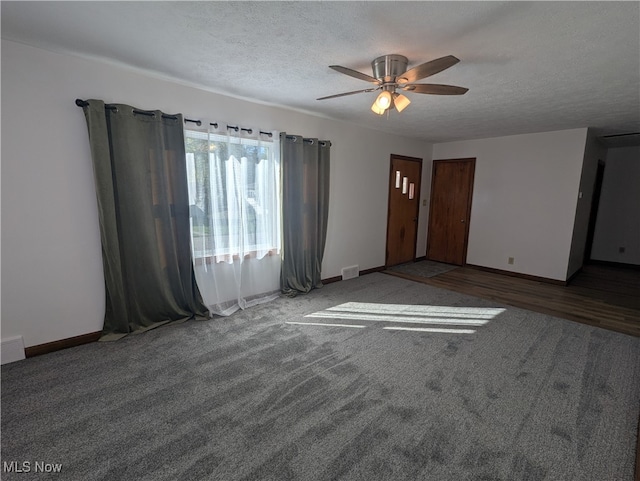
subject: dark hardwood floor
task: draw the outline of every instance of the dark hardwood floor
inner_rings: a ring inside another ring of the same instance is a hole
[[[518,307],[635,336],[640,337],[640,270],[636,268],[593,264],[585,265],[567,286],[557,285],[541,281],[515,277],[470,267],[461,267],[431,278],[417,277],[385,271],[390,274],[395,275],[438,287],[493,300]]]

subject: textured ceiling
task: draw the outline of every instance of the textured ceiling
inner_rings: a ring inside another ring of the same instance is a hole
[[[213,91],[352,122],[366,127],[435,142],[594,126],[599,135],[640,132],[640,3],[636,2],[15,2],[2,1],[1,37],[51,50],[115,61]],[[446,55],[456,55],[461,63],[422,82],[451,84],[470,88],[464,96],[408,95],[413,103],[403,112],[380,117],[369,111],[376,92],[319,101],[315,98],[365,88],[371,85],[327,68],[335,63],[371,75],[371,61],[378,56],[395,53],[409,57],[409,67]]]

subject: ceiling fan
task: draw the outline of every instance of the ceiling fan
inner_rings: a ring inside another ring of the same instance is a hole
[[[399,89],[409,92],[425,94],[446,95],[464,95],[469,89],[456,86],[436,84],[415,84],[416,81],[436,74],[458,63],[459,59],[451,55],[439,58],[419,65],[407,71],[408,59],[402,55],[392,54],[379,57],[372,61],[373,77],[352,69],[337,65],[331,65],[330,68],[352,77],[372,83],[375,87],[317,98],[323,100],[367,92],[382,90],[371,107],[372,111],[380,115],[394,108],[400,112],[408,106],[411,101],[405,96],[395,91]]]

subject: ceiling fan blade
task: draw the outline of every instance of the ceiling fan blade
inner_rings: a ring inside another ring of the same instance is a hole
[[[410,83],[431,76],[444,70],[454,65],[459,62],[459,59],[454,56],[451,55],[440,58],[424,63],[413,68],[400,75],[398,78],[398,83]]]
[[[379,89],[380,87],[376,88],[372,88],[354,91],[343,93],[327,96],[316,99],[317,100],[322,100],[340,97],[367,92],[371,92]]]
[[[424,94],[447,95],[463,95],[470,89],[462,87],[448,85],[432,84],[414,84],[406,86],[402,89],[411,92]]]
[[[362,73],[358,71],[337,65],[331,65],[329,67],[339,72],[355,78],[377,84],[380,84],[380,81],[373,77]]]

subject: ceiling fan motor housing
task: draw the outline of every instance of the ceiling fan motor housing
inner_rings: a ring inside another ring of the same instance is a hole
[[[386,55],[379,57],[372,61],[372,65],[373,75],[375,78],[384,82],[395,82],[395,79],[406,71],[408,63],[408,59],[402,55],[393,54],[389,55]]]

